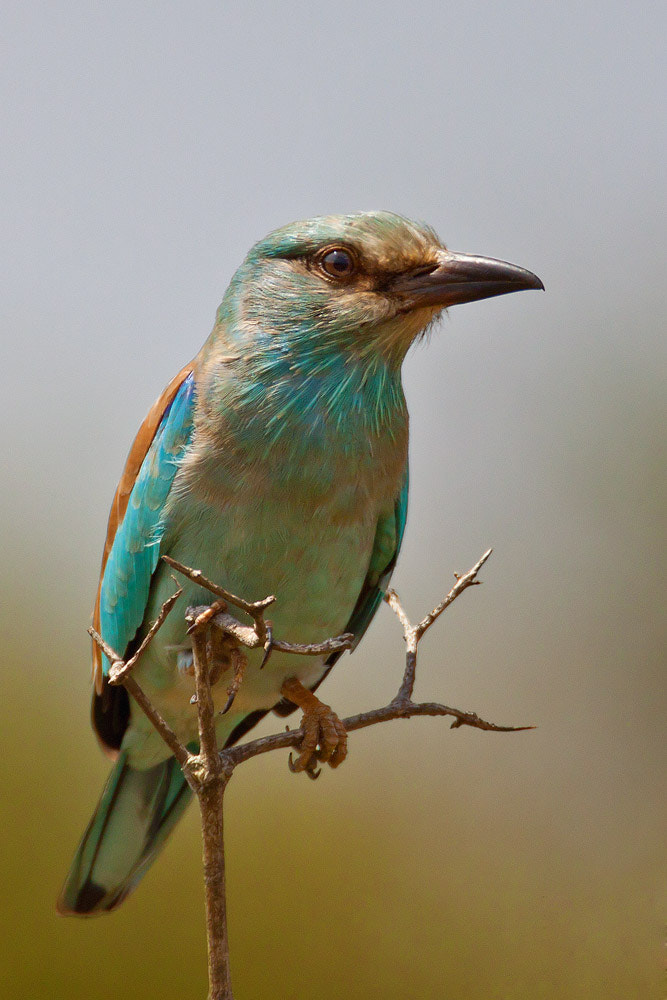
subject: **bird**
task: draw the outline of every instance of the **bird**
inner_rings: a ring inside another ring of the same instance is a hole
[[[131,448],[110,511],[93,625],[124,659],[134,652],[174,587],[164,555],[196,568],[228,590],[250,599],[276,593],[272,616],[273,634],[297,643],[316,642],[347,632],[359,643],[379,607],[397,560],[405,528],[408,496],[408,412],[400,379],[407,351],[449,306],[544,286],[534,273],[505,261],[449,250],[429,226],[386,211],[315,217],[279,228],[255,244],[233,276],[217,312],[213,330],[196,357],[175,376],[148,413]],[[124,688],[108,684],[109,660],[94,646],[92,723],[98,740],[115,764],[79,846],[57,904],[60,913],[90,916],[114,910],[139,883],[193,796],[176,759]],[[249,650],[244,679],[230,708],[224,678],[231,665],[224,648],[210,668],[220,678],[213,688],[219,746],[232,746],[271,710],[283,715],[301,708],[307,734],[293,768],[312,774],[315,759],[337,768],[346,756],[346,733],[337,715],[314,694],[341,653],[301,658],[276,651],[261,670],[262,650]],[[184,745],[198,751],[192,648],[183,616],[171,614],[136,666],[134,676]],[[187,579],[183,598],[190,607],[211,602],[202,586]]]

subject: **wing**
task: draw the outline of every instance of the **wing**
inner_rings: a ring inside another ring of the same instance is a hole
[[[179,373],[150,410],[134,442],[112,504],[102,562],[102,569],[93,619],[94,626],[111,646],[122,656],[142,623],[153,572],[158,562],[162,512],[181,458],[191,437],[194,405],[194,384],[193,365],[188,365]],[[103,678],[110,664],[93,646],[93,674],[97,699],[103,692]],[[93,715],[96,721],[100,706],[95,699]]]
[[[378,521],[371,558],[363,586],[350,618],[344,631],[352,633],[355,637],[352,649],[356,648],[365,633],[381,602],[396,564],[406,525],[409,480],[407,464],[403,482],[392,510]],[[314,692],[325,679],[333,666],[342,653],[338,652],[331,655],[326,662],[326,669],[322,676],[312,689]],[[280,716],[289,715],[296,707],[284,698],[273,710]]]
[[[407,464],[403,482],[392,511],[378,522],[369,568],[359,597],[345,631],[353,633],[355,637],[353,649],[357,646],[366,631],[382,600],[397,561],[404,533],[407,515],[409,478]],[[332,665],[340,654],[333,654],[329,661]]]

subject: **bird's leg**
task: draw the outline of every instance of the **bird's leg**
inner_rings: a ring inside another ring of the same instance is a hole
[[[209,684],[213,687],[217,684],[223,674],[232,669],[232,679],[227,689],[228,699],[220,714],[227,712],[231,706],[242,682],[247,664],[247,656],[239,647],[236,640],[217,629],[213,628],[209,633],[206,646]],[[188,675],[194,675],[194,667],[192,650],[178,652],[178,665],[181,672]],[[196,704],[197,698],[194,694],[191,700],[192,704]]]
[[[324,704],[296,678],[289,678],[282,685],[281,694],[303,710],[303,716],[301,724],[305,734],[301,743],[296,761],[290,763],[290,769],[297,772],[305,771],[312,777],[316,776],[314,769],[317,760],[327,763],[334,768],[340,765],[347,755],[347,733],[341,721],[328,705]]]
[[[223,673],[226,673],[231,667],[236,674],[236,661],[234,657],[234,651],[238,650],[238,645],[234,639],[218,629],[211,628],[208,638],[209,681],[212,686],[216,685]]]

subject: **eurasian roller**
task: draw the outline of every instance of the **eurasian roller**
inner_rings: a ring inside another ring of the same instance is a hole
[[[359,643],[378,607],[397,560],[405,525],[408,494],[408,414],[400,377],[404,357],[442,310],[456,304],[543,286],[534,273],[499,260],[449,251],[430,228],[389,212],[365,212],[298,221],[270,234],[253,247],[233,277],[220,305],[212,333],[194,360],[180,371],[150,410],[132,446],[111,508],[93,623],[109,645],[123,657],[131,655],[175,586],[162,556],[167,554],[248,599],[278,595],[271,612],[274,635],[295,642],[316,642],[349,631]],[[125,689],[108,685],[109,661],[94,650],[93,724],[100,743],[115,763],[96,810],[80,844],[59,901],[60,912],[90,915],[112,910],[133,890],[183,813],[192,794],[174,757]],[[225,712],[230,660],[223,647],[211,670],[220,678],[214,688],[219,746],[233,745],[272,709],[282,715],[299,706],[319,728],[318,750],[303,748],[294,766],[312,770],[313,754],[335,767],[346,757],[346,734],[336,715],[313,695],[341,654],[310,658],[275,652],[261,671],[262,650],[250,650],[244,679],[230,709]],[[191,650],[183,614],[172,613],[138,664],[135,678],[184,744],[197,749],[197,720]],[[186,580],[181,606],[209,604],[209,592]]]

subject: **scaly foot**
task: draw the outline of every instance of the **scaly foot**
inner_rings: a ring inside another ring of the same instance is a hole
[[[321,761],[334,768],[341,764],[347,755],[347,733],[341,721],[328,705],[323,703],[297,679],[292,678],[285,681],[281,688],[282,695],[302,709],[304,713],[301,724],[305,734],[299,748],[299,754],[295,761],[290,760],[290,769],[295,772],[305,771],[311,778],[317,777],[316,762]]]

